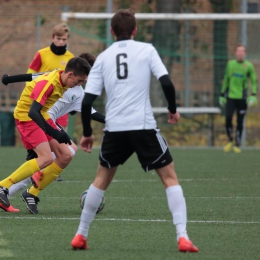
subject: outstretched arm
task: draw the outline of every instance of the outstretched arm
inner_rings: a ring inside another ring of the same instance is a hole
[[[2,82],[4,85],[8,85],[9,83],[24,82],[32,81],[33,80],[39,76],[44,74],[47,72],[41,72],[39,73],[35,73],[23,74],[19,74],[11,76],[4,74],[2,77]]]
[[[91,124],[91,114],[92,104],[96,98],[98,96],[86,92],[82,102],[81,115],[82,122],[83,128],[83,136],[81,139],[80,143],[82,150],[87,151],[85,152],[91,153],[91,151],[93,144],[93,140]]]
[[[176,124],[178,121],[180,117],[180,115],[176,110],[176,100],[175,89],[173,84],[168,75],[165,75],[161,77],[160,76],[159,80],[161,84],[163,91],[168,103],[169,117],[168,123],[172,124]]]

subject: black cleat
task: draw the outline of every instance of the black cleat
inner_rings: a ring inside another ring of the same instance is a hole
[[[8,200],[9,191],[6,187],[0,186],[0,203],[2,203],[5,207],[9,207],[10,205],[9,198]]]
[[[64,179],[59,175],[56,179],[56,181],[64,181]]]
[[[28,192],[28,189],[24,191],[21,196],[24,202],[26,203],[27,207],[27,208],[31,214],[38,214],[37,203],[40,201],[39,198]]]

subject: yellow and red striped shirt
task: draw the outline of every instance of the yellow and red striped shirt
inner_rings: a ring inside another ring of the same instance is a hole
[[[50,48],[49,46],[38,51],[29,66],[27,73],[44,72],[51,71],[55,69],[65,69],[67,62],[75,56],[72,53],[67,50],[64,55],[58,55],[54,54]]]
[[[50,117],[48,111],[58,99],[62,97],[64,92],[69,88],[64,86],[61,80],[61,74],[64,70],[58,69],[40,76],[26,85],[18,101],[14,111],[14,118],[15,118],[21,121],[28,121],[33,120],[27,115],[34,100],[41,104],[44,107],[41,109],[41,113],[45,120],[48,120]]]

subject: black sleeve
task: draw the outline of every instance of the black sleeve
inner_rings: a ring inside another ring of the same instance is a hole
[[[49,125],[43,117],[40,111],[42,111],[41,110],[43,106],[39,103],[37,101],[33,101],[29,112],[28,115],[44,132],[51,136],[56,132],[54,131],[58,131],[59,130],[55,129]]]
[[[20,74],[12,76],[8,76],[6,73],[2,78],[2,82],[4,85],[8,85],[10,83],[21,82],[32,81],[32,74]]]
[[[74,115],[78,112],[74,110],[72,111],[70,111],[69,113],[70,115]]]
[[[102,114],[98,112],[91,114],[91,119],[101,123],[105,123],[105,116]]]
[[[161,77],[160,76],[159,80],[161,84],[163,91],[168,103],[168,110],[173,114],[177,113],[176,112],[176,100],[175,89],[173,84],[168,75],[165,75]]]
[[[83,128],[83,136],[88,137],[92,135],[91,120],[91,114],[92,104],[97,97],[97,95],[94,95],[86,92],[82,102],[81,115],[82,122]]]

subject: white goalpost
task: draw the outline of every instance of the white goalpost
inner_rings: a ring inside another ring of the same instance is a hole
[[[205,107],[209,108],[217,105],[213,102],[217,94],[216,87],[221,85],[220,77],[224,76],[224,71],[227,59],[233,56],[235,46],[240,43],[246,46],[249,60],[254,63],[256,71],[260,76],[260,56],[258,44],[260,40],[260,13],[152,13],[135,13],[136,20],[142,25],[138,28],[146,27],[146,30],[142,32],[142,36],[149,42],[156,38],[158,47],[158,31],[163,30],[164,35],[161,40],[165,45],[161,44],[157,50],[168,61],[172,62],[172,69],[171,74],[177,86],[179,86],[178,92],[179,104],[180,107]],[[109,12],[103,13],[61,12],[61,21],[69,23],[76,37],[81,40],[70,41],[70,44],[75,44],[77,50],[93,49],[97,49],[100,43],[105,43],[107,48],[112,41],[110,30],[110,22],[114,13]],[[181,24],[178,29],[172,27],[170,21],[175,21]],[[174,42],[176,38],[177,46],[173,46],[167,42]],[[175,30],[174,37],[168,34]],[[244,131],[243,142],[244,143],[246,131]],[[100,36],[101,27],[103,36]],[[157,38],[153,36],[157,33]],[[99,26],[102,22],[103,27]],[[157,23],[161,25],[156,27]],[[82,45],[78,44],[82,41]]]
[[[136,19],[141,20],[182,20],[186,21],[189,20],[260,20],[260,13],[255,14],[227,13],[222,14],[204,13],[188,14],[160,13],[136,13],[135,15]],[[111,19],[114,13],[93,13],[71,12],[62,12],[61,15],[61,20],[66,22],[70,19]]]

